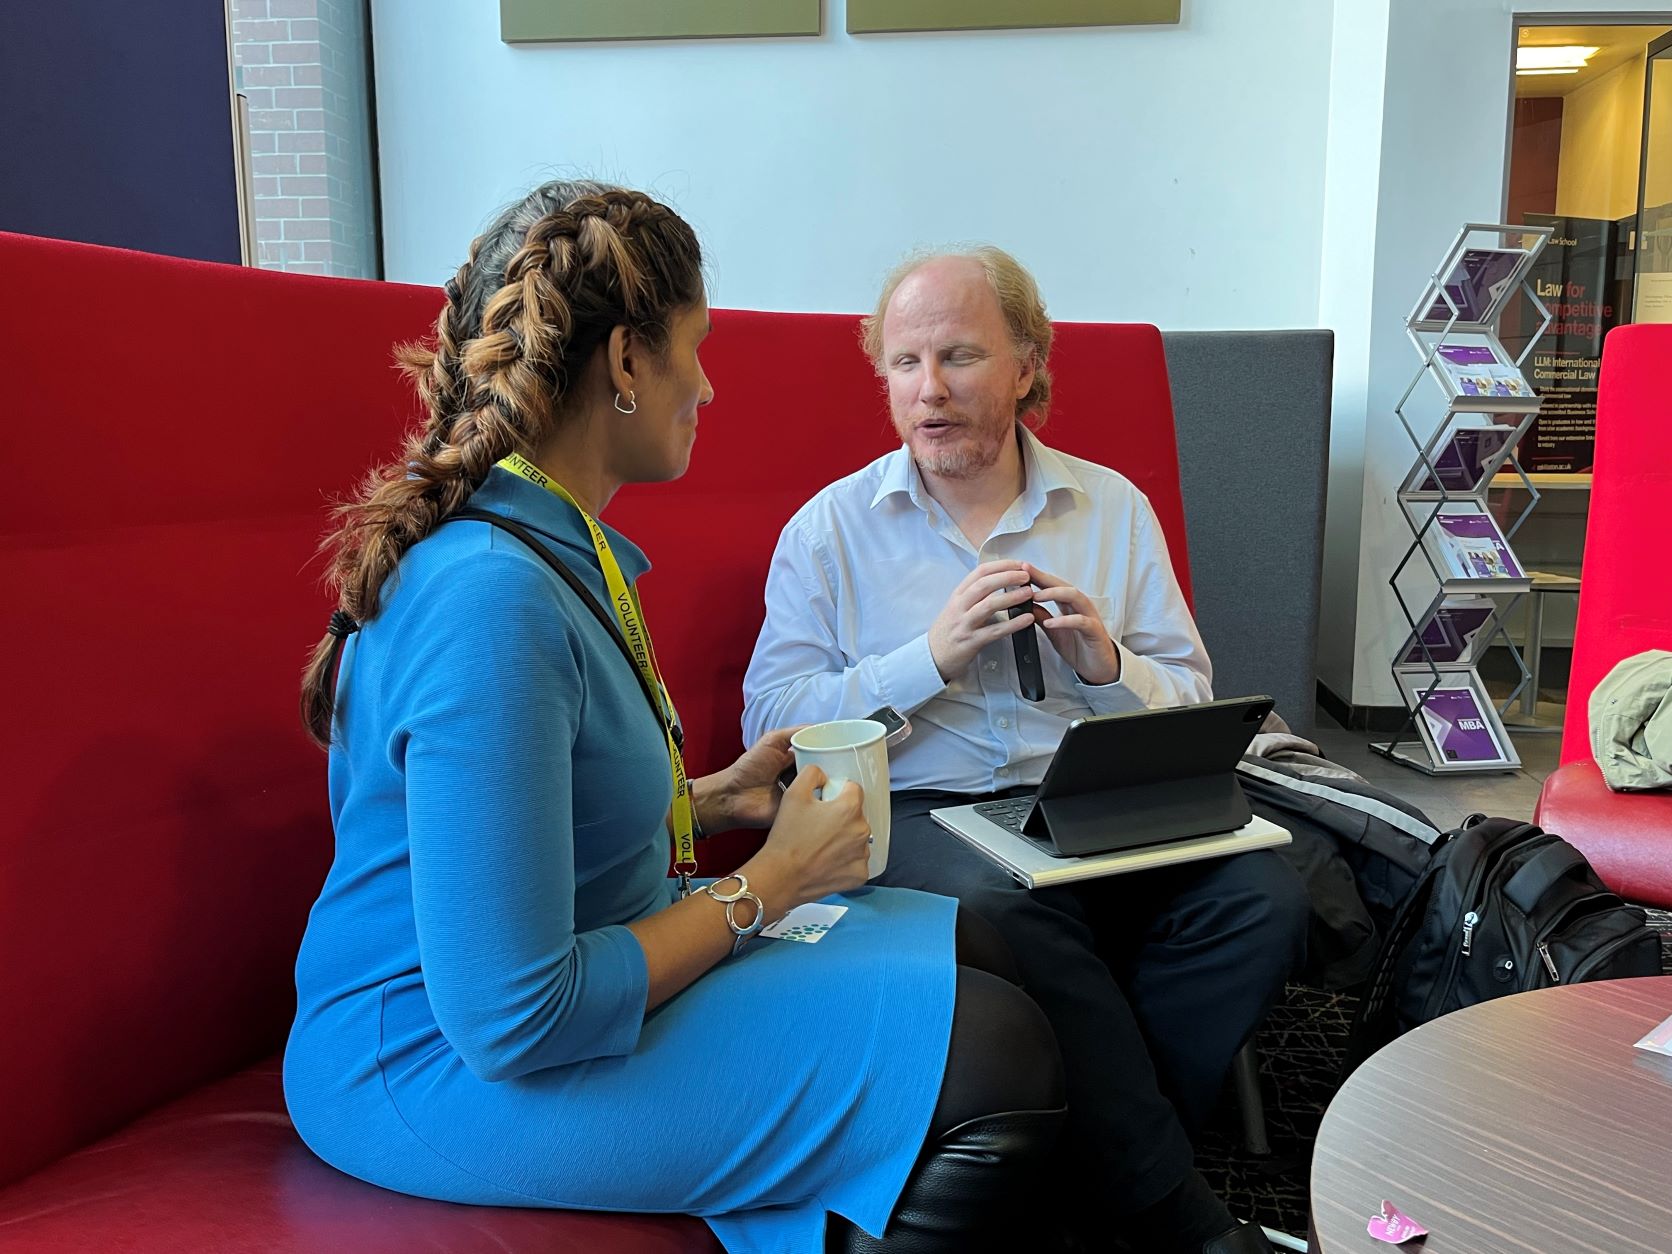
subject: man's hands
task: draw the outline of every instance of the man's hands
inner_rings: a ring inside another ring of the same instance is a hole
[[[1023,562],[1005,560],[980,564],[960,582],[927,632],[931,654],[942,679],[949,682],[968,668],[982,648],[1037,623],[1057,651],[1085,684],[1099,686],[1116,682],[1120,676],[1120,655],[1089,597],[1060,577]],[[1005,611],[1019,605],[1029,605],[1033,616],[1003,617]],[[1059,612],[1051,615],[1039,602],[1053,602]]]
[[[778,813],[781,793],[776,784],[778,774],[794,760],[789,740],[798,726],[769,731],[729,767],[713,775],[693,781],[693,791],[699,805],[699,818],[704,829],[717,832],[735,827],[764,829],[772,825]]]
[[[1011,607],[1030,603],[1034,594],[1027,565],[1016,561],[996,561],[978,565],[957,586],[928,630],[930,652],[942,680],[949,682],[967,669],[981,649],[1031,626],[1028,617],[997,618]]]
[[[1036,605],[1033,613],[1052,645],[1086,685],[1101,686],[1117,682],[1121,672],[1120,654],[1089,597],[1063,579],[1029,564],[1024,564],[1030,580],[1038,586],[1033,595],[1035,602],[1055,602],[1059,612],[1051,616]]]

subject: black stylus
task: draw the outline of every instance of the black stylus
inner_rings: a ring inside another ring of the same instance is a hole
[[[1035,628],[1018,631],[1012,638],[1014,653],[1018,674],[1020,693],[1025,699],[1036,702],[1046,698],[1041,664],[1038,647],[1038,634]],[[1023,616],[1033,619],[1031,603],[1012,607],[1007,611],[1011,619]]]

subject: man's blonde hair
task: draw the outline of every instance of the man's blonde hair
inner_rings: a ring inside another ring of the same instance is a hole
[[[1015,403],[1018,420],[1032,413],[1036,425],[1043,425],[1048,412],[1052,379],[1047,364],[1053,337],[1052,325],[1034,277],[1012,256],[996,246],[983,245],[961,250],[916,253],[904,260],[887,276],[873,313],[861,319],[861,338],[863,349],[879,376],[886,377],[886,365],[883,359],[882,326],[887,307],[900,284],[924,264],[943,258],[970,258],[980,265],[997,298],[1018,360],[1031,360],[1035,371],[1031,389]]]

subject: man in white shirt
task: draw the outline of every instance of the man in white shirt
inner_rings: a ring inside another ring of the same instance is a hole
[[[933,824],[928,809],[1036,788],[1071,718],[1209,699],[1211,667],[1177,583],[1157,519],[1145,496],[1117,472],[1049,449],[1021,421],[1045,417],[1051,325],[1031,275],[1004,252],[987,248],[906,265],[891,276],[864,331],[904,447],[822,490],[785,525],[767,578],[765,622],[744,682],[746,742],[772,727],[856,717],[887,703],[913,719],[914,733],[890,758],[894,803],[889,865],[880,882],[951,895],[995,924],[1010,942],[1027,989],[1054,1024],[1067,1070],[1071,1132],[1092,1209],[1113,1212],[1146,1249],[1233,1254],[1270,1250],[1256,1225],[1239,1228],[1194,1168],[1190,1137],[1217,1098],[1231,1059],[1303,958],[1309,909],[1299,875],[1271,851],[1032,892]],[[1037,623],[1052,648],[1041,648],[1046,699],[1033,703],[1020,695],[1010,636]]]

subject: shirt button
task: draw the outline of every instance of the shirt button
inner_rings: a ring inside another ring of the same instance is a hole
[[[1004,717],[997,718],[997,725],[1002,729],[1008,728],[1010,724],[1008,718]]]
[[[998,667],[997,661],[990,660],[985,663],[984,669],[988,672],[995,672]]]
[[[996,775],[1000,777],[1007,777],[1009,774],[1009,768],[1005,767],[1001,767],[996,770]]]

